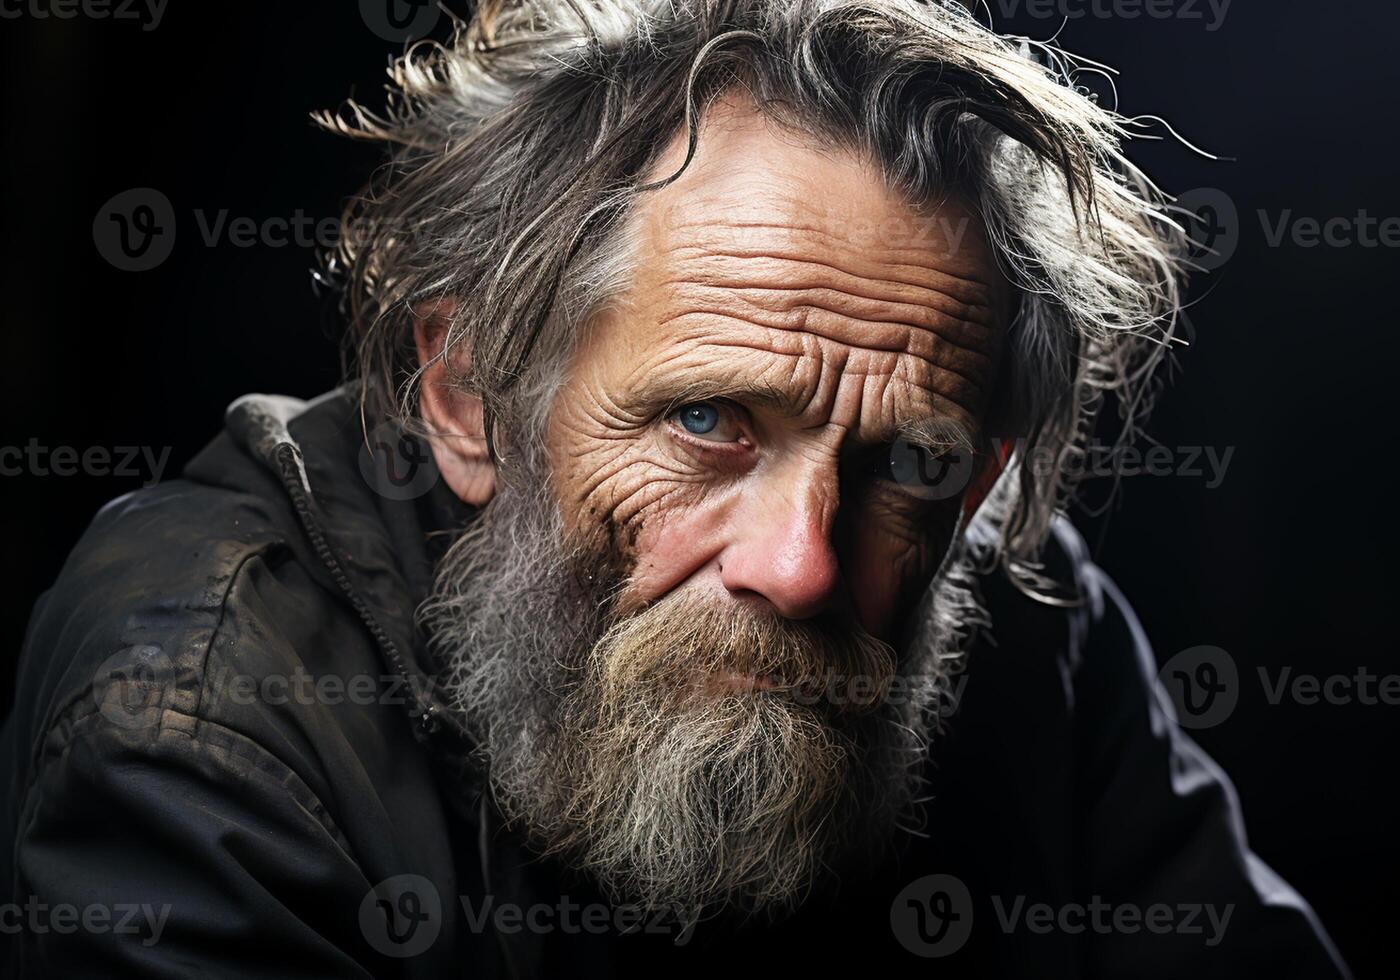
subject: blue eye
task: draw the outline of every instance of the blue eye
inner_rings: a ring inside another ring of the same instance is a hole
[[[678,419],[684,428],[692,434],[699,435],[708,434],[714,430],[720,421],[720,414],[717,408],[707,403],[695,403],[681,407],[677,413]]]
[[[741,421],[741,410],[727,402],[711,401],[702,401],[684,404],[670,412],[668,419],[688,436],[708,443],[725,444],[743,444],[743,427]]]

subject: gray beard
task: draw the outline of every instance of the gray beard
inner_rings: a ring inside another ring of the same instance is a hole
[[[930,739],[952,703],[952,680],[971,627],[984,622],[963,558],[952,553],[926,592],[899,653],[848,621],[789,621],[745,607],[722,609],[678,590],[633,616],[615,617],[611,597],[626,576],[595,549],[569,548],[545,479],[510,481],[448,552],[420,615],[439,669],[442,692],[473,737],[497,807],[537,850],[589,874],[613,900],[678,913],[689,921],[724,911],[777,916],[796,907],[814,888],[848,869],[871,865],[909,830],[923,824],[917,804]],[[761,688],[736,679],[764,677]]]

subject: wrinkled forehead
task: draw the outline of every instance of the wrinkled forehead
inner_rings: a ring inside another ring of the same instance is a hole
[[[953,192],[934,201],[912,202],[889,186],[877,164],[843,147],[826,145],[762,114],[751,103],[732,96],[705,112],[692,159],[686,164],[688,141],[684,132],[675,135],[648,175],[655,181],[685,169],[673,182],[644,198],[636,216],[642,240],[652,247],[680,246],[688,236],[703,242],[706,226],[725,229],[725,237],[760,245],[829,246],[877,262],[906,267],[917,279],[944,284],[959,301],[999,305],[1003,314],[1012,291],[1000,271],[981,222],[965,200]]]
[[[837,360],[865,376],[895,377],[911,383],[929,403],[972,418],[986,405],[1007,320],[1010,293],[978,218],[957,196],[915,205],[890,188],[874,165],[843,149],[823,147],[741,105],[723,104],[706,115],[692,161],[675,181],[644,196],[633,216],[637,257],[632,290],[639,307],[630,318],[633,344],[711,341],[706,351],[693,351],[697,362],[723,355],[724,350],[810,351],[811,386],[831,372],[815,362]],[[669,177],[685,163],[687,140],[677,136],[652,171],[653,178]]]

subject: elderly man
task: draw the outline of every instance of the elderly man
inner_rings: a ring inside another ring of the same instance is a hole
[[[820,968],[838,951],[873,965],[981,976],[1328,977],[1346,973],[1307,905],[1248,850],[1229,782],[1175,726],[1140,626],[1058,513],[1073,493],[1072,462],[1106,399],[1133,428],[1174,330],[1182,236],[1157,192],[1119,153],[1125,123],[1068,84],[1071,61],[996,37],[958,5],[898,0],[490,2],[449,46],[415,49],[393,69],[396,97],[382,117],[354,105],[324,123],[395,147],[391,162],[352,209],[330,271],[345,287],[355,383],[310,404],[253,395],[230,407],[226,429],[176,481],[115,501],[100,514],[33,616],[14,715],[5,731],[9,966],[72,975],[491,976]]]

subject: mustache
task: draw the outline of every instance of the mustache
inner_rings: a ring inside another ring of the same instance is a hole
[[[644,689],[669,707],[687,707],[727,696],[781,698],[839,716],[870,713],[882,702],[896,676],[898,665],[895,650],[846,616],[830,614],[799,621],[785,619],[767,607],[725,601],[721,596],[674,591],[641,611],[612,624],[592,647],[583,666],[583,676],[605,703]]]
[[[784,913],[819,882],[871,864],[893,841],[896,828],[922,826],[916,804],[930,729],[969,625],[981,622],[980,608],[957,568],[926,593],[898,653],[843,614],[784,621],[773,607],[686,585],[640,608],[618,599],[633,570],[620,551],[577,539],[566,529],[544,477],[503,479],[502,491],[450,547],[437,567],[433,591],[418,612],[450,704],[473,734],[472,763],[480,766],[505,822],[523,835],[532,851],[589,874],[606,892],[658,908]]]
[[[556,717],[566,740],[551,745],[546,763],[558,792],[538,839],[540,850],[594,871],[619,894],[643,895],[650,906],[683,908],[693,915],[726,905],[777,912],[792,905],[843,852],[839,842],[882,790],[873,762],[886,722],[874,708],[897,670],[894,650],[850,621],[834,618],[788,621],[766,607],[733,602],[721,595],[689,590],[675,592],[609,625],[587,651]],[[804,705],[794,695],[805,683],[823,689],[832,677],[865,677],[871,685],[864,698]]]

